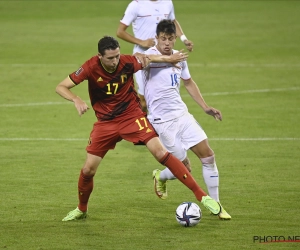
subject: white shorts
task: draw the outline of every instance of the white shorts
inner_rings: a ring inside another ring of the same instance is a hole
[[[180,160],[183,161],[187,156],[187,150],[204,140],[208,138],[206,134],[200,125],[190,113],[185,113],[183,116],[167,122],[155,124],[152,124],[158,134],[161,141],[168,151]]]

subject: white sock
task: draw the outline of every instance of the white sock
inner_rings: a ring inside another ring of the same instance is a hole
[[[215,158],[214,155],[212,156],[200,159],[202,163],[203,177],[207,187],[210,198],[211,197],[215,200],[219,202],[219,175],[217,166],[215,162]]]
[[[163,181],[176,179],[176,178],[171,171],[167,168],[166,168],[160,172],[160,180]]]

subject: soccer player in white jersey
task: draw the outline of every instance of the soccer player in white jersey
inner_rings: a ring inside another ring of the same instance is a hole
[[[174,8],[172,0],[133,0],[127,7],[124,15],[120,22],[119,26],[117,30],[117,36],[122,39],[128,42],[135,44],[134,46],[133,53],[139,52],[142,53],[149,48],[155,45],[155,39],[156,27],[159,21],[165,19],[171,19],[175,23],[178,35],[189,51],[193,51],[193,43],[185,36],[181,27],[177,20],[175,18]],[[138,92],[143,110],[146,111],[146,105],[144,97],[141,93],[143,93],[142,84],[141,71],[135,72],[135,79],[138,86]],[[134,37],[126,31],[131,24],[133,29]]]
[[[191,149],[197,156],[202,163],[203,175],[209,194],[215,200],[220,203],[219,196],[219,175],[214,153],[210,147],[208,142],[207,135],[192,115],[188,112],[188,108],[181,98],[179,91],[180,89],[180,78],[188,92],[194,100],[203,110],[207,114],[212,116],[217,120],[222,120],[222,116],[220,111],[207,105],[200,92],[199,88],[191,77],[188,67],[187,62],[183,61],[174,66],[173,64],[165,63],[151,63],[148,67],[143,70],[144,94],[146,100],[148,112],[148,118],[158,134],[160,139],[169,152],[182,161],[190,171],[190,163],[187,157],[187,150]],[[167,55],[177,52],[173,49],[176,39],[176,27],[171,20],[163,20],[158,23],[156,33],[157,45],[147,50],[144,54]],[[157,169],[153,171],[153,175],[155,191],[158,196],[163,199],[167,199],[167,191],[166,184],[167,180],[175,179],[175,175],[166,167],[163,171]],[[221,205],[222,210],[219,215],[219,219],[231,219],[231,217]]]

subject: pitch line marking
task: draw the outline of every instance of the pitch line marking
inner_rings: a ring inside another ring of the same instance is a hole
[[[300,90],[300,87],[293,87],[289,88],[285,88],[265,89],[249,90],[230,92],[220,92],[208,93],[204,93],[201,95],[206,96],[210,96],[229,95],[245,94],[256,93],[261,93],[272,92],[291,91],[295,91]],[[3,107],[16,107],[35,106],[40,106],[55,105],[59,105],[72,104],[72,102],[66,101],[62,102],[45,102],[33,103],[13,104],[0,104],[0,108]],[[183,97],[190,96],[187,94],[182,94],[184,95],[180,95]],[[89,103],[89,100],[85,100],[85,102]]]
[[[39,106],[56,105],[73,104],[73,103],[66,100],[67,101],[61,102],[47,102],[31,103],[15,104],[0,104],[0,107],[16,107],[33,106]]]
[[[272,137],[268,138],[207,138],[211,141],[300,141],[300,138],[279,138]],[[88,138],[84,139],[85,138],[0,138],[0,141],[88,141]]]
[[[203,96],[210,96],[227,95],[245,94],[252,93],[259,93],[274,92],[287,91],[300,90],[300,87],[293,87],[289,88],[282,88],[266,89],[248,90],[232,92],[222,92],[208,93],[204,93]]]
[[[276,68],[278,69],[283,68],[281,69],[290,68],[299,68],[300,64],[298,63],[245,63],[195,63],[188,63],[189,66],[194,67],[201,67],[222,68]],[[78,67],[81,65],[77,64],[54,64],[56,63],[50,64],[27,64],[25,63],[7,64],[1,63],[0,67]]]
[[[208,64],[202,63],[188,63],[189,66],[194,67],[203,67],[222,68],[278,68],[299,68],[300,66],[300,64],[296,64],[278,63],[271,64],[273,63],[261,63],[263,64],[256,63],[258,64],[252,63],[230,63],[226,64],[212,63],[206,63]]]

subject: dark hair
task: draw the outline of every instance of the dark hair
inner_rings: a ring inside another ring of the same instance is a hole
[[[175,34],[176,34],[176,27],[173,21],[169,19],[163,19],[165,20],[161,20],[158,24],[156,30],[156,34],[158,37],[160,33],[164,33],[168,35]]]
[[[120,48],[119,42],[114,38],[110,36],[105,36],[99,40],[98,45],[98,52],[103,56],[105,54],[105,50],[114,50],[118,48]]]

